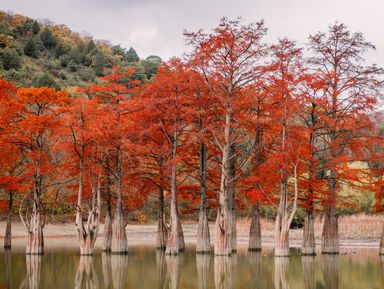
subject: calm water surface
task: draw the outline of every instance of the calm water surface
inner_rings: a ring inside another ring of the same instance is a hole
[[[259,253],[248,253],[245,248],[239,250],[237,254],[231,257],[215,257],[207,255],[195,255],[194,248],[188,248],[185,253],[179,256],[165,256],[151,247],[131,247],[128,255],[109,255],[98,253],[92,257],[80,257],[76,249],[49,249],[44,256],[26,256],[19,249],[11,253],[0,252],[0,288],[60,289],[77,288],[97,289],[110,288],[116,289],[137,288],[155,289],[160,288],[200,289],[205,288],[235,289],[247,288],[274,289],[287,288],[295,289],[308,288],[318,289],[322,288],[331,289],[384,289],[384,260],[379,257],[376,250],[354,250],[355,253],[337,256],[302,257],[293,250],[291,258],[274,258],[270,249]]]

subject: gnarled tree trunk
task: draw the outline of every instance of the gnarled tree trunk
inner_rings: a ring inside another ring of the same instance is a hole
[[[206,154],[206,147],[203,141],[200,145],[200,173],[199,171],[200,177],[200,190],[201,202],[200,206],[198,227],[197,234],[197,238],[196,253],[208,253],[211,251],[210,236],[208,220],[207,215],[206,192],[206,163],[207,159]]]
[[[331,170],[329,180],[329,195],[325,209],[325,214],[323,227],[322,238],[322,245],[321,250],[323,254],[339,254],[339,242],[338,225],[338,221],[336,209],[336,172],[333,170]]]
[[[281,183],[281,189],[280,200],[275,223],[275,251],[274,253],[276,257],[289,257],[289,229],[297,209],[298,190],[297,179],[297,162],[294,167],[294,197],[291,211],[289,211],[288,199],[287,184],[287,179],[283,179]]]
[[[313,209],[312,208],[306,210],[306,214],[304,219],[303,234],[303,241],[301,251],[302,255],[316,255],[315,237],[314,232],[314,218]]]
[[[230,220],[231,224],[231,246],[232,252],[236,252],[237,250],[237,238],[236,217],[236,206],[235,202],[236,194],[236,159],[235,144],[230,145],[230,170],[229,191],[230,201],[229,199],[231,218]]]
[[[248,246],[249,251],[261,251],[262,246],[261,243],[261,234],[260,219],[259,204],[257,203],[253,205],[252,205],[250,230],[249,237],[249,248]]]
[[[10,192],[8,196],[8,211],[7,215],[6,228],[4,236],[4,249],[9,249],[11,248],[12,238],[12,219],[13,201],[13,192]]]
[[[83,187],[83,162],[81,159],[80,164],[79,184],[78,197],[77,210],[76,219],[76,223],[80,248],[80,255],[84,256],[88,256],[93,254],[93,250],[98,234],[100,219],[101,197],[101,169],[97,177],[97,185],[96,189],[92,183],[91,189],[92,191],[92,198],[86,224],[84,224],[83,217],[83,207],[82,203]]]

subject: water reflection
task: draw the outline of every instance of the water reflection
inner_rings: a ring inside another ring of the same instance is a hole
[[[126,288],[126,284],[128,276],[128,255],[124,254],[110,254],[102,253],[102,271],[104,283],[104,289],[121,289]]]
[[[167,288],[172,289],[178,289],[179,287],[182,272],[184,260],[184,256],[183,254],[180,254],[176,255],[166,255],[165,258],[168,276],[167,280],[168,285]]]
[[[274,279],[275,289],[288,289],[290,288],[287,276],[288,274],[289,262],[289,258],[285,257],[276,257],[274,261],[274,265],[275,270],[274,275]]]
[[[208,287],[209,269],[210,265],[211,255],[207,254],[197,254],[196,257],[197,275],[198,289],[207,289]]]
[[[338,289],[339,287],[339,255],[323,255],[322,258],[322,267],[324,279],[324,288],[331,289]]]
[[[235,283],[234,268],[236,264],[236,255],[232,255],[234,256],[215,256],[214,259],[214,278],[215,288],[218,289],[235,289]]]
[[[74,288],[76,289],[80,289],[84,288],[89,289],[97,289],[99,288],[98,277],[93,264],[93,258],[90,256],[81,256],[80,258],[78,267],[77,272],[75,278],[75,284]]]
[[[156,250],[156,265],[158,282],[156,283],[158,284],[157,288],[162,289],[166,288],[165,287],[166,273],[165,253],[163,250]]]
[[[256,289],[260,289],[264,288],[262,283],[262,279],[266,277],[264,276],[263,278],[262,273],[262,257],[261,252],[257,251],[250,251],[249,254],[249,259],[251,278],[252,288]]]
[[[26,268],[27,273],[19,288],[22,289],[39,289],[40,287],[41,273],[41,266],[42,256],[38,255],[26,255]]]
[[[316,287],[315,270],[316,266],[315,265],[316,261],[316,257],[314,256],[307,256],[305,255],[301,257],[301,258],[303,273],[305,289],[315,289]]]
[[[47,251],[44,256],[25,256],[23,252],[0,252],[0,289],[53,289],[87,288],[92,289],[123,289],[127,288],[144,289],[222,289],[248,288],[259,289],[343,289],[384,288],[384,258],[380,259],[376,250],[361,250],[356,253],[337,256],[328,255],[308,256],[299,256],[293,253],[290,258],[275,258],[272,251],[266,250],[262,252],[251,252],[239,250],[237,254],[230,257],[216,257],[212,255],[196,255],[193,247],[180,256],[168,256],[152,247],[136,247],[131,249],[129,255],[96,254],[92,257],[80,257],[76,251]]]

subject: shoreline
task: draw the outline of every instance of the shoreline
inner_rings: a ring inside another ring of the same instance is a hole
[[[76,230],[76,226],[72,223],[48,223],[44,229],[44,238],[48,241],[44,244],[48,247],[77,247]],[[154,222],[143,224],[128,224],[126,228],[127,232],[128,244],[133,246],[138,245],[144,245],[155,246],[156,238],[156,232],[157,224]],[[357,234],[352,236],[342,236],[340,239],[340,251],[352,249],[379,249],[380,231],[376,236],[362,237]],[[25,247],[26,232],[23,226],[20,222],[13,222],[12,226],[13,242],[13,247]],[[184,236],[186,245],[196,245],[197,222],[187,222],[182,224],[184,232]],[[300,248],[302,240],[302,229],[290,229],[290,248]],[[273,248],[274,245],[273,230],[262,230],[262,246],[266,248]],[[248,235],[240,223],[238,233],[238,245],[241,247],[248,247]],[[103,225],[101,224],[98,237],[95,248],[101,247],[102,234],[103,230]],[[0,243],[2,243],[4,238],[5,222],[0,222]],[[214,223],[210,224],[211,240],[211,244],[214,237]],[[320,247],[321,241],[320,237],[316,235],[316,246]]]

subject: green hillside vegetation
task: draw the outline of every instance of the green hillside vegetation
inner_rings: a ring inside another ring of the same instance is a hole
[[[32,86],[36,87],[47,86],[57,88],[69,88],[75,86],[82,86],[89,82],[93,82],[98,77],[105,75],[110,68],[117,65],[123,68],[134,67],[136,72],[133,77],[143,82],[150,80],[156,73],[158,67],[162,62],[161,57],[151,55],[145,59],[141,59],[132,47],[127,50],[118,45],[113,45],[106,41],[94,39],[88,36],[83,36],[70,30],[67,26],[53,24],[49,22],[40,23],[36,20],[23,16],[0,11],[0,78],[13,82],[19,86],[28,87]]]

